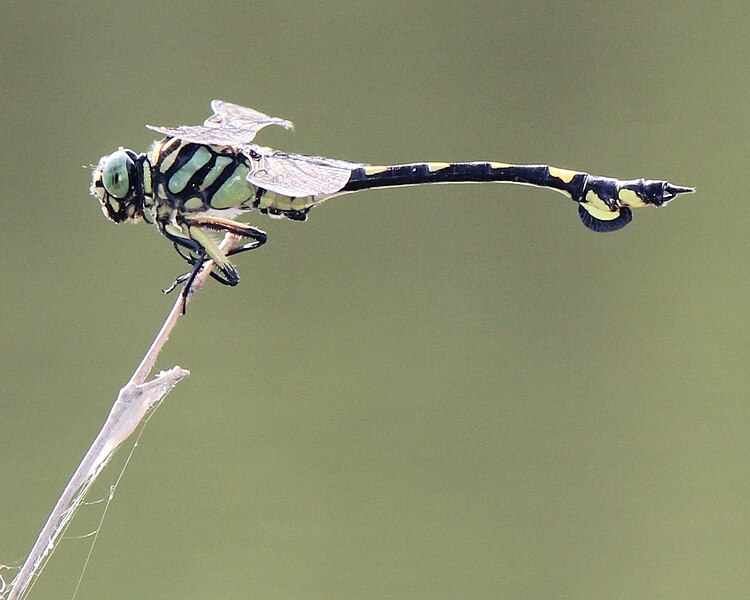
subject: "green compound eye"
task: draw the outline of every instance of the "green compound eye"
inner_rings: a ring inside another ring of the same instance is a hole
[[[134,162],[126,152],[121,150],[115,152],[109,156],[104,165],[102,172],[102,182],[107,192],[116,198],[123,199],[127,196],[130,190],[130,174],[134,167]]]

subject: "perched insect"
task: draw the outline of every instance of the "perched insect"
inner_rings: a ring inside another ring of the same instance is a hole
[[[253,144],[254,135],[271,124],[291,129],[292,122],[216,99],[210,104],[214,114],[200,126],[147,127],[166,136],[143,155],[124,148],[101,158],[93,172],[91,192],[101,204],[105,216],[115,223],[144,220],[155,224],[193,268],[170,287],[188,281],[183,291],[185,298],[204,261],[213,259],[218,270],[211,275],[223,284],[235,286],[240,279],[228,256],[257,248],[267,241],[265,232],[233,219],[243,212],[256,210],[272,216],[304,221],[311,208],[332,197],[373,188],[441,183],[505,182],[553,189],[576,201],[581,222],[594,232],[618,231],[632,220],[631,207],[662,206],[678,195],[695,191],[690,187],[677,186],[661,180],[621,180],[543,165],[516,165],[499,162],[431,162],[386,166],[377,166],[285,152]],[[232,232],[247,241],[224,255],[213,240],[211,232]]]

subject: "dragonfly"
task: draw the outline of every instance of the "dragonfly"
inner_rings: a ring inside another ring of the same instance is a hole
[[[186,300],[195,277],[208,260],[215,262],[211,276],[224,285],[236,286],[240,277],[229,257],[260,247],[268,240],[265,232],[236,218],[243,213],[255,210],[272,217],[305,221],[311,209],[333,197],[378,188],[432,184],[493,182],[519,184],[555,190],[576,202],[581,223],[594,232],[613,232],[631,223],[633,207],[664,206],[679,195],[694,192],[694,188],[674,185],[666,181],[641,179],[623,180],[545,165],[511,164],[493,161],[459,162],[423,162],[381,166],[280,151],[254,143],[257,132],[272,125],[291,130],[293,122],[228,102],[214,100],[210,103],[213,114],[200,125],[169,127],[146,125],[163,136],[148,152],[139,154],[123,147],[99,160],[92,174],[91,194],[97,198],[106,217],[115,223],[144,221],[155,225],[193,269],[177,278],[166,292],[185,282],[182,293]],[[219,249],[217,238],[226,233],[236,234],[241,242],[226,253]]]

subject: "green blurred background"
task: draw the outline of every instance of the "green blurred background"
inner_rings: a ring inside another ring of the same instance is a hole
[[[192,370],[149,423],[109,511],[77,598],[522,598],[527,599],[746,598],[750,587],[750,460],[747,176],[749,11],[744,3],[620,2],[495,2],[231,2],[3,2],[0,49],[2,254],[0,301],[2,423],[0,561],[10,563],[26,554],[60,492],[172,304],[158,291],[185,268],[167,241],[146,225],[112,227],[88,193],[90,165],[120,145],[144,151],[154,138],[142,125],[200,123],[214,96],[294,120],[297,131],[265,130],[258,141],[280,148],[370,163],[477,159],[545,163],[623,178],[652,177],[699,189],[663,210],[636,211],[634,223],[618,234],[596,236],[579,225],[574,204],[551,192],[511,186],[443,186],[364,193],[326,203],[303,224],[251,216],[271,237],[267,247],[236,260],[243,280],[235,290],[212,284],[201,292],[158,363]],[[71,539],[95,528],[103,506],[85,507],[33,592],[35,598],[70,598],[91,540]],[[102,497],[118,475],[112,467],[91,499]]]

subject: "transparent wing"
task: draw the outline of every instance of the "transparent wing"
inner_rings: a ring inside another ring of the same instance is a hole
[[[251,169],[246,179],[252,184],[279,194],[292,197],[302,197],[336,193],[342,189],[349,180],[352,170],[366,165],[322,157],[308,156],[283,152],[257,146],[252,143],[251,147],[244,148],[243,152]]]
[[[253,135],[263,128],[270,125],[278,125],[288,129],[293,128],[293,122],[276,117],[272,117],[253,109],[226,102],[219,100],[212,100],[211,107],[215,113],[204,122],[204,126],[248,131],[252,131]]]
[[[218,100],[212,100],[211,105],[214,114],[204,121],[203,125],[193,126],[165,127],[147,125],[148,128],[170,137],[174,137],[194,143],[223,146],[233,146],[237,147],[250,144],[260,130],[271,125],[278,125],[287,129],[293,128],[293,124],[287,120],[267,115],[249,108]]]
[[[148,128],[166,136],[178,138],[193,143],[231,147],[244,155],[251,170],[246,179],[254,185],[285,196],[298,197],[332,194],[341,190],[349,180],[352,169],[365,165],[332,159],[281,152],[254,144],[253,140],[258,132],[265,127],[275,124],[290,130],[293,126],[291,121],[267,115],[249,108],[214,99],[210,106],[215,113],[201,125],[193,126],[165,127],[147,125]]]

